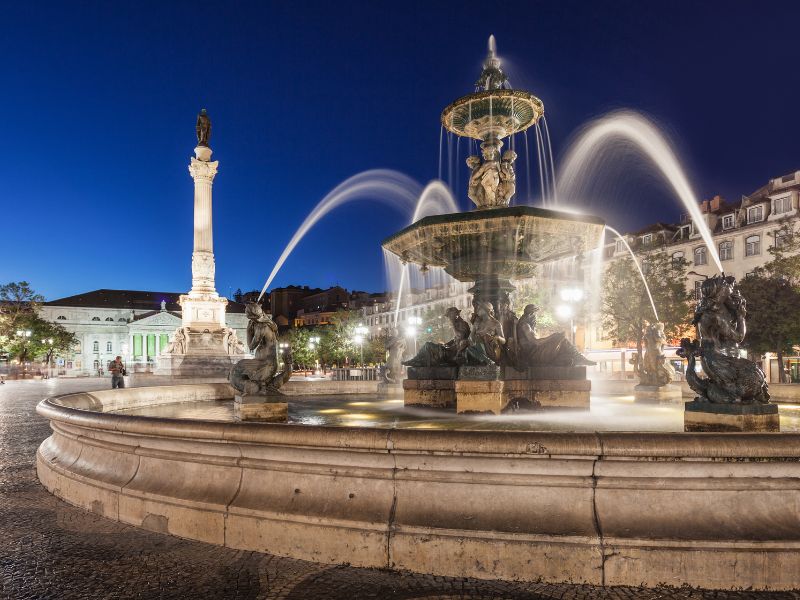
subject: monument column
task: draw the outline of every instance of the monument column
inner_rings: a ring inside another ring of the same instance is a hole
[[[195,150],[196,157],[192,157],[189,167],[189,171],[194,181],[194,238],[192,260],[192,286],[190,294],[210,294],[217,295],[215,288],[215,268],[213,250],[212,208],[212,187],[214,178],[217,172],[218,161],[210,162],[211,150],[208,146],[198,146]]]
[[[196,129],[198,144],[194,150],[195,156],[190,159],[189,172],[194,181],[194,226],[192,264],[192,287],[188,294],[181,296],[180,301],[182,309],[182,326],[197,331],[213,331],[225,328],[225,308],[228,300],[219,296],[215,288],[215,264],[213,250],[212,205],[212,186],[218,167],[218,161],[211,161],[212,150],[209,145],[211,130],[211,122],[204,108],[198,116]]]

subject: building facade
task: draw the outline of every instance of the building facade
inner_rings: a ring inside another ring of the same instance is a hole
[[[60,325],[76,335],[77,341],[73,351],[57,358],[58,371],[68,375],[96,374],[106,368],[108,363],[118,355],[122,356],[130,372],[152,370],[158,356],[166,350],[176,329],[183,325],[178,293],[100,289],[90,292],[46,302],[41,309],[42,318]],[[246,339],[247,320],[244,314],[244,305],[228,301],[226,313],[227,325],[236,330],[239,339]]]

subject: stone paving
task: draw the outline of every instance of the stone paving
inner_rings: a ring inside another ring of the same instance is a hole
[[[108,379],[76,379],[72,380],[12,381],[0,386],[0,599],[217,599],[353,600],[371,598],[383,600],[460,599],[701,599],[800,599],[800,593],[704,592],[686,589],[599,588],[588,586],[532,584],[487,581],[322,565],[252,552],[238,551],[155,533],[111,521],[60,502],[42,488],[35,475],[35,450],[50,433],[46,421],[34,413],[35,404],[43,397],[59,393],[110,387]]]

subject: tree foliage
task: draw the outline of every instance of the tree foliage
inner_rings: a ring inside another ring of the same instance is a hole
[[[14,358],[22,362],[41,359],[48,363],[60,353],[69,351],[75,343],[75,336],[60,325],[42,319],[39,315],[39,309],[44,299],[32,289],[28,282],[11,282],[0,287],[0,350],[10,358]]]
[[[784,355],[792,351],[792,346],[800,343],[800,253],[800,238],[791,226],[785,224],[775,233],[775,241],[767,251],[773,256],[770,261],[739,282],[740,291],[747,302],[747,332],[743,345],[754,354],[759,355],[769,352],[775,352],[778,360],[779,382],[785,382]]]
[[[613,261],[607,265],[604,275],[602,313],[604,328],[611,338],[622,344],[634,343],[641,354],[645,324],[657,321],[652,306],[638,270],[630,256]],[[688,262],[681,258],[673,258],[664,250],[651,252],[641,257],[641,262],[659,319],[663,323],[667,338],[673,341],[678,339],[688,330],[692,312],[691,295],[686,288],[688,279],[687,274]]]

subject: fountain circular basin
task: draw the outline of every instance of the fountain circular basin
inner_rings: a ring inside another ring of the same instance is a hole
[[[384,240],[382,246],[405,261],[427,267],[443,267],[448,274],[461,281],[475,281],[488,276],[507,278],[522,278],[534,276],[537,265],[569,256],[577,256],[588,250],[596,248],[602,236],[605,224],[602,219],[593,216],[528,206],[509,207],[424,217]]]
[[[37,468],[40,481],[59,498],[112,519],[169,534],[242,549],[262,551],[313,561],[407,570],[453,576],[608,585],[686,585],[713,588],[791,589],[797,586],[796,573],[800,572],[800,434],[769,434],[489,431],[336,427],[208,421],[144,416],[127,412],[187,402],[229,402],[233,392],[227,384],[197,384],[71,394],[42,401],[36,410],[50,420],[53,433],[38,449]]]

